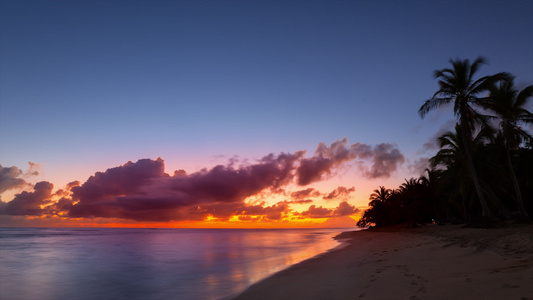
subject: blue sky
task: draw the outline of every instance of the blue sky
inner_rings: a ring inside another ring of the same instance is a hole
[[[352,143],[376,144],[395,143],[407,160],[390,179],[366,181],[357,174],[357,168],[342,172],[361,193],[353,201],[364,206],[370,190],[382,184],[398,185],[407,177],[416,176],[409,166],[419,158],[432,155],[421,152],[425,143],[453,116],[450,110],[432,113],[422,121],[416,111],[438,89],[431,72],[448,66],[448,59],[486,57],[490,63],[481,69],[480,76],[507,70],[515,75],[519,86],[533,84],[533,17],[533,1],[521,1],[9,1],[1,0],[0,12],[0,164],[25,169],[29,160],[40,164],[40,179],[50,181],[60,187],[73,180],[85,181],[92,173],[143,158],[164,158],[168,171],[183,169],[192,172],[226,162],[232,157],[254,160],[270,153],[306,151],[311,155],[321,141],[328,144],[345,137]]]

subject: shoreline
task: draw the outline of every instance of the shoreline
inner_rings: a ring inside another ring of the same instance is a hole
[[[252,285],[233,299],[237,300],[258,299],[372,299],[417,299],[533,299],[533,225],[493,229],[464,228],[460,225],[430,225],[420,228],[404,229],[400,227],[342,232],[336,239],[347,239],[340,249],[333,249],[285,269]]]

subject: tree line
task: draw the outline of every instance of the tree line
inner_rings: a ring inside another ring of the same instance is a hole
[[[525,108],[533,94],[533,84],[520,90],[515,87],[514,78],[511,74],[504,72],[479,78],[475,76],[481,66],[487,62],[481,57],[472,62],[468,60],[450,60],[451,66],[434,72],[439,88],[436,93],[421,106],[418,112],[422,119],[431,111],[444,106],[453,106],[453,111],[457,120],[454,130],[445,133],[437,139],[440,150],[429,161],[429,167],[423,176],[406,180],[398,189],[389,189],[381,186],[370,195],[369,207],[358,222],[358,226],[384,226],[408,222],[415,226],[429,222],[446,223],[466,223],[486,226],[494,221],[514,219],[520,222],[530,222],[530,218],[533,214],[533,138],[524,126],[533,123],[533,114]]]

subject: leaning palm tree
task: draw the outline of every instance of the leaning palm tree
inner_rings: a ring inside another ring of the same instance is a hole
[[[500,131],[503,138],[503,143],[506,153],[506,161],[515,192],[516,199],[521,217],[527,219],[529,218],[523,202],[522,196],[516,175],[513,168],[511,157],[511,150],[517,149],[522,142],[530,143],[533,141],[533,137],[521,128],[519,124],[533,123],[533,114],[526,109],[525,107],[529,99],[533,94],[533,85],[528,86],[521,91],[514,88],[513,77],[508,80],[502,81],[490,88],[490,98],[487,103],[486,108],[493,112],[500,121]]]
[[[450,60],[452,67],[434,71],[434,77],[438,79],[439,89],[434,95],[421,106],[419,113],[422,118],[430,111],[439,107],[448,105],[453,103],[454,107],[454,114],[459,120],[461,127],[461,137],[464,143],[469,167],[474,183],[475,189],[482,208],[482,213],[484,217],[490,217],[491,213],[483,195],[478,176],[474,165],[471,148],[472,135],[478,124],[483,123],[483,118],[473,107],[479,105],[483,94],[496,82],[508,77],[507,73],[500,73],[493,75],[484,77],[474,80],[474,76],[477,72],[481,64],[485,64],[485,59],[479,57],[472,64],[468,59],[464,60]]]

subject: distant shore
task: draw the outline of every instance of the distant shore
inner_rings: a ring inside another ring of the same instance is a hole
[[[409,229],[396,228],[367,230],[342,233],[339,237],[346,238],[349,245],[343,248],[325,253],[315,258],[304,261],[259,282],[253,285],[234,299],[238,300],[283,299],[471,299],[508,299],[533,300],[533,225],[493,229],[464,228],[459,225],[431,226]]]

